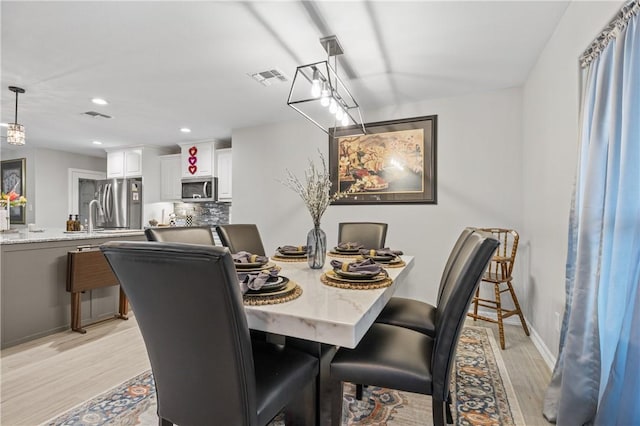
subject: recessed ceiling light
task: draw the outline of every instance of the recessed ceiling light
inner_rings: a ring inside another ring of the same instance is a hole
[[[102,145],[102,142],[100,141],[95,140],[91,142],[93,143],[91,144],[98,145]]]
[[[8,127],[8,123],[6,123],[2,122],[1,124],[0,122],[0,127]]]
[[[94,104],[101,105],[107,105],[108,103],[107,101],[101,98],[94,98],[91,100]]]
[[[190,133],[191,131],[191,129],[184,127],[180,129],[181,132],[186,133]]]

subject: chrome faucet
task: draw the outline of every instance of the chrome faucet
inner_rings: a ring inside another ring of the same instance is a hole
[[[88,229],[88,233],[92,233],[94,230],[95,225],[94,222],[94,216],[92,211],[92,207],[94,204],[97,205],[97,209],[102,210],[102,207],[100,203],[96,198],[89,203],[89,208]]]

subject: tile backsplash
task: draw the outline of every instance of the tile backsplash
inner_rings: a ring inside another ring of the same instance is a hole
[[[198,226],[208,225],[213,226],[220,224],[228,224],[230,220],[230,211],[231,203],[209,202],[199,202],[197,203],[174,203],[174,211],[178,225],[187,226],[189,217],[191,217],[191,225]]]

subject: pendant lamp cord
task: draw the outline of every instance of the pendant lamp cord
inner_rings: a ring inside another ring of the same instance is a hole
[[[15,112],[15,117],[14,124],[17,124],[18,122],[17,118],[18,112],[18,95],[19,95],[18,91],[16,91]]]

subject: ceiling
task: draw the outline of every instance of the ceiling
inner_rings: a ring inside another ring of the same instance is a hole
[[[139,144],[164,145],[211,139],[230,140],[231,129],[303,118],[286,105],[291,82],[275,82],[266,87],[251,78],[249,74],[277,68],[292,80],[296,66],[327,59],[319,38],[336,34],[345,52],[338,60],[338,70],[359,103],[366,121],[367,112],[385,106],[522,85],[569,3],[554,1],[461,2],[457,1],[336,1],[220,2],[143,1],[139,2],[93,1],[48,2],[1,1],[1,122],[13,122],[16,96],[6,88],[12,84],[27,89],[19,98],[18,122],[25,125],[27,145],[102,156],[105,148]],[[107,99],[110,105],[100,106],[90,103],[93,96]],[[110,119],[89,117],[85,112],[94,111],[114,117]],[[6,128],[2,128],[2,149],[7,149]],[[180,133],[181,126],[193,129],[189,134]],[[94,140],[104,142],[101,146],[91,145]],[[310,123],[310,131],[319,131]]]

